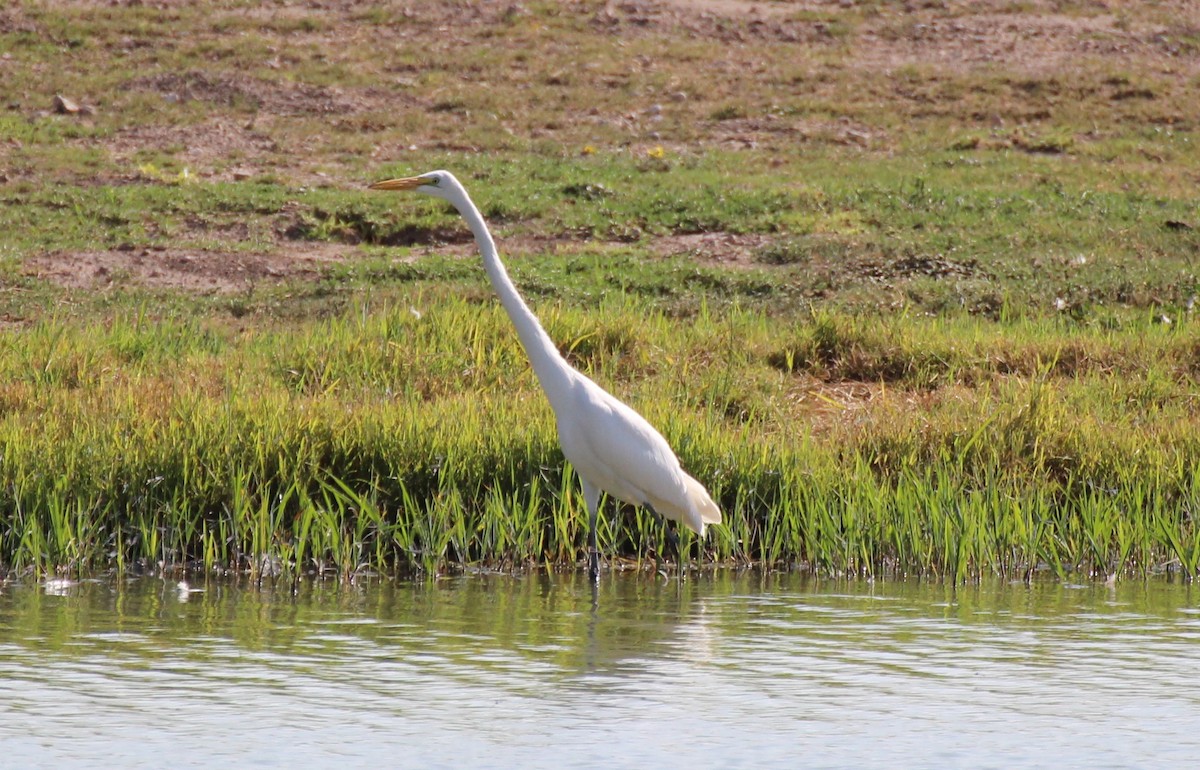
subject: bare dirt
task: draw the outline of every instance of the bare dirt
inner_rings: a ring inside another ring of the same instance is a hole
[[[303,243],[279,252],[253,254],[181,248],[144,248],[43,254],[24,261],[25,274],[68,288],[97,289],[134,284],[147,287],[180,289],[199,294],[251,291],[259,284],[319,278],[329,264],[346,259],[348,248],[336,245]]]
[[[356,253],[354,246],[291,241],[276,251],[254,253],[188,248],[144,248],[42,253],[24,261],[22,272],[29,277],[47,281],[64,288],[97,290],[134,285],[150,288],[180,289],[197,294],[228,294],[253,291],[257,285],[320,279],[331,265],[352,259]],[[749,234],[707,233],[656,237],[648,243],[649,252],[662,257],[688,256],[698,263],[730,268],[760,267],[754,256],[769,240],[768,236]],[[590,243],[553,238],[509,237],[502,244],[507,255],[534,253],[574,253],[615,248],[620,244]],[[414,257],[435,253],[470,259],[476,253],[473,241],[427,245],[414,251]]]
[[[1200,2],[1169,0],[1152,4],[1153,13],[1135,13],[1119,2],[928,0],[860,5],[852,0],[794,2],[731,0],[620,1],[567,3],[562,13],[576,14],[608,45],[648,38],[699,40],[711,43],[712,60],[705,75],[720,72],[729,87],[710,96],[696,89],[679,93],[678,99],[701,120],[699,143],[720,146],[793,145],[808,138],[863,147],[887,148],[887,131],[852,118],[829,119],[800,115],[754,114],[707,120],[723,97],[751,79],[775,76],[755,51],[764,43],[795,44],[797,53],[821,50],[840,53],[811,63],[805,75],[817,91],[834,76],[824,70],[891,73],[913,66],[947,73],[1000,67],[1016,76],[1069,78],[1079,57],[1102,57],[1114,70],[1113,99],[1146,96],[1120,72],[1150,72],[1182,88],[1200,79]],[[273,4],[264,21],[297,23],[285,33],[287,48],[271,46],[267,66],[281,70],[274,81],[243,74],[209,74],[201,69],[141,75],[128,88],[171,102],[200,101],[242,110],[186,125],[128,125],[92,141],[133,174],[140,153],[167,152],[212,180],[235,181],[286,168],[289,181],[302,185],[328,183],[323,174],[290,159],[304,156],[304,145],[284,142],[273,129],[299,118],[321,118],[351,132],[407,110],[444,111],[474,120],[454,103],[451,90],[406,91],[403,65],[386,70],[387,84],[311,85],[289,77],[289,51],[336,59],[347,46],[427,46],[447,49],[476,43],[505,44],[491,28],[531,14],[519,1],[489,0],[478,3],[414,2],[397,9],[377,28],[351,0]],[[182,247],[43,254],[25,263],[26,272],[66,287],[101,287],[116,282],[203,292],[238,292],[259,284],[318,277],[326,267],[355,253],[351,245],[316,245],[280,236],[276,248],[261,254]],[[712,233],[656,239],[648,247],[656,255],[687,255],[719,265],[749,266],[766,241],[763,236]],[[581,113],[559,115],[558,127],[521,128],[550,135],[575,122],[635,122],[628,117]],[[938,110],[938,99],[954,99],[927,85],[900,96]],[[38,33],[16,10],[0,11],[0,29]],[[446,146],[444,137],[418,133],[411,141],[424,147]],[[526,247],[555,248],[545,242],[509,242],[504,247],[511,255]],[[1188,115],[1167,104],[1164,120],[1187,123]],[[252,19],[263,10],[247,7],[222,12]],[[378,148],[379,162],[394,159],[399,147]],[[171,2],[137,4],[170,11]],[[569,76],[551,74],[543,79],[551,85]],[[469,254],[470,245],[454,244],[449,250]],[[654,62],[640,62],[642,70],[654,75]],[[0,78],[11,61],[0,61]]]
[[[149,152],[171,153],[189,168],[205,168],[214,166],[216,161],[235,154],[242,159],[241,164],[206,175],[211,181],[238,181],[252,177],[271,157],[278,149],[270,137],[254,129],[253,123],[226,118],[218,118],[195,125],[173,126],[131,126],[106,139],[103,144],[114,162],[133,171],[138,168],[137,155]]]

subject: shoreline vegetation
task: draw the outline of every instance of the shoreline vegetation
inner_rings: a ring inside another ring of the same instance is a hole
[[[5,347],[3,501],[8,513],[0,542],[10,570],[186,568],[352,573],[360,569],[436,572],[470,565],[505,568],[579,563],[587,519],[557,447],[552,417],[501,310],[486,301],[424,297],[419,318],[408,303],[355,308],[342,315],[277,330],[215,331],[202,321],[163,322],[119,315],[109,323],[46,322],[24,330]],[[625,298],[589,311],[544,312],[550,329],[599,328],[565,350],[632,399],[677,448],[686,467],[705,478],[728,517],[700,549],[689,533],[682,540],[692,564],[810,568],[832,574],[916,574],[960,580],[991,572],[1017,577],[1031,574],[1194,574],[1200,552],[1191,515],[1200,498],[1194,463],[1198,448],[1186,385],[1193,343],[1160,326],[1072,333],[1072,349],[1063,351],[1057,322],[1028,321],[997,328],[975,319],[866,319],[833,315],[798,320],[779,350],[774,322],[735,309],[694,317],[683,335],[676,320]],[[600,540],[610,556],[662,551],[661,532],[648,516],[623,507],[614,523],[610,503]],[[850,361],[877,373],[871,380],[818,380],[810,372]],[[786,416],[806,414],[798,432]],[[915,349],[932,364],[913,365]]]
[[[566,357],[656,425],[725,512],[704,543],[681,531],[686,567],[805,569],[829,575],[916,576],[959,582],[986,576],[1194,579],[1200,569],[1200,327],[1195,319],[1200,115],[1200,10],[1135,3],[1116,13],[1078,2],[898,9],[887,3],[737,5],[701,12],[673,3],[482,3],[470,13],[438,3],[281,5],[270,19],[230,0],[204,11],[148,5],[20,4],[0,17],[0,391],[0,575],[225,570],[256,575],[434,574],[465,569],[577,568],[583,563],[587,512],[556,442],[552,415],[457,215],[435,202],[368,195],[367,181],[446,167],[465,181],[489,222],[514,281]],[[650,515],[606,502],[600,526],[601,551],[613,569],[650,568],[666,542]]]

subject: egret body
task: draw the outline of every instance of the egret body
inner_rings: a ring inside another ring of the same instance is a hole
[[[369,187],[379,190],[413,190],[446,200],[462,215],[475,237],[487,274],[513,324],[539,382],[555,414],[561,449],[579,476],[589,515],[589,575],[594,582],[599,576],[597,524],[601,491],[630,504],[647,507],[659,517],[674,520],[703,536],[707,525],[721,523],[721,513],[703,485],[685,472],[665,438],[639,414],[568,363],[519,294],[500,259],[486,223],[460,182],[448,171],[435,171],[419,176],[378,182]]]

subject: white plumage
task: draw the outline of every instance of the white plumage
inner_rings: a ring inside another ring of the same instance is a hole
[[[646,506],[664,518],[676,521],[703,536],[707,525],[721,523],[721,512],[702,485],[683,470],[667,441],[642,416],[573,367],[562,356],[517,292],[500,260],[485,221],[458,180],[447,171],[435,171],[416,177],[388,180],[371,185],[372,189],[418,191],[449,201],[464,218],[476,238],[488,276],[512,322],[554,412],[563,453],[578,473],[589,513],[589,571],[593,580],[598,579],[597,520],[601,491],[633,505]]]
[[[721,522],[720,511],[702,486],[682,470],[677,458],[667,442],[642,416],[581,373],[575,372],[576,379],[566,408],[555,408],[560,442],[564,455],[576,469],[584,483],[586,498],[589,485],[627,503],[649,506],[664,517],[681,523],[703,536],[707,524]],[[589,508],[597,501],[588,500]]]

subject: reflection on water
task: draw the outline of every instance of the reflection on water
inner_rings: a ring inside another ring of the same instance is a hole
[[[646,577],[615,577],[603,583],[596,611],[586,582],[576,576],[472,577],[424,583],[303,584],[275,587],[168,581],[13,583],[0,586],[0,765],[7,767],[201,767],[358,766],[483,768],[635,767],[1185,767],[1200,754],[1200,608],[1191,588],[1163,583],[1098,586],[993,584],[957,590],[923,583],[840,583],[800,577],[720,574],[683,583]]]

